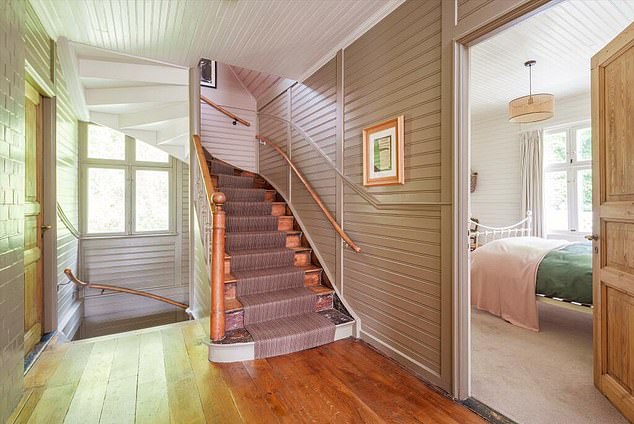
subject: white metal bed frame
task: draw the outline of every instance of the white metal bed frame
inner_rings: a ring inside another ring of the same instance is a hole
[[[526,214],[526,217],[517,223],[503,227],[495,227],[484,225],[470,218],[470,225],[476,225],[477,230],[469,230],[469,236],[475,236],[475,249],[479,246],[481,240],[484,243],[504,238],[519,237],[527,237],[532,235],[532,211],[528,210]],[[536,294],[536,301],[588,314],[592,314],[593,306],[558,298],[546,296],[542,294]],[[480,230],[481,227],[484,231]]]

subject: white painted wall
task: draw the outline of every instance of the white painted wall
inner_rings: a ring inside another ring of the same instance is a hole
[[[248,127],[241,124],[233,125],[230,118],[204,103],[201,103],[201,137],[203,145],[212,155],[243,169],[257,172],[257,144],[255,140],[256,130],[256,100],[235,75],[230,66],[218,62],[217,77],[217,89],[201,87],[201,94],[238,116],[250,122],[252,126]]]
[[[519,134],[524,131],[549,128],[573,123],[590,119],[590,92],[584,94],[563,99],[556,99],[554,119],[532,124],[515,124],[508,122],[506,105],[497,110],[482,114],[474,113],[471,120],[471,169],[479,174],[477,190],[471,195],[470,209],[472,217],[478,218],[482,224],[493,226],[503,226],[515,223],[522,219],[520,207],[521,187],[520,181]]]

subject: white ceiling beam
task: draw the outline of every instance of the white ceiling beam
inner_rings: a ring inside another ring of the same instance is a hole
[[[115,114],[101,112],[97,112],[91,111],[89,114],[89,118],[85,121],[87,121],[114,129],[119,130],[119,115]]]
[[[84,88],[80,80],[78,71],[79,67],[76,55],[69,42],[65,37],[59,37],[57,41],[57,51],[65,82],[68,89],[69,95],[73,109],[76,115],[77,119],[88,122],[90,114],[86,102]]]
[[[181,85],[152,85],[154,86],[131,87],[105,88],[90,88],[85,90],[86,104],[89,106],[117,105],[145,103],[158,103],[167,102],[188,101],[188,87]]]
[[[137,112],[119,115],[119,122],[120,128],[129,128],[140,127],[178,119],[187,118],[189,110],[187,103],[178,103],[169,106]]]
[[[79,73],[82,78],[96,78],[116,80],[144,82],[150,84],[163,84],[188,85],[188,69],[166,66],[106,61],[102,60],[84,59],[79,58]]]

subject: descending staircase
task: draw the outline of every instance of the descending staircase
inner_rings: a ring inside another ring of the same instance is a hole
[[[207,161],[215,188],[227,196],[224,208],[226,215],[225,260],[225,314],[226,338],[211,345],[210,360],[220,362],[269,357],[318,346],[352,335],[353,320],[339,301],[317,262],[306,239],[286,204],[263,178],[251,172],[243,171],[217,159]]]

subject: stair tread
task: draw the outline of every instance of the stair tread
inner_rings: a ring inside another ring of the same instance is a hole
[[[305,273],[309,273],[318,272],[322,271],[322,268],[318,266],[314,265],[309,265],[305,266],[297,266],[292,268],[294,268],[303,270]],[[238,280],[237,279],[233,274],[225,274],[225,284],[234,283]],[[278,268],[269,268],[272,272]]]
[[[290,250],[294,251],[296,253],[300,253],[312,251],[312,248],[308,247],[287,247],[277,248],[257,249],[239,250],[233,252],[233,255],[242,254],[270,253],[281,251]],[[225,259],[230,259],[232,255],[225,252]]]
[[[241,302],[236,298],[229,299],[225,298],[225,312],[234,312],[242,310],[243,306]],[[305,288],[313,294],[319,296],[334,293],[334,290],[322,285],[306,287]]]

